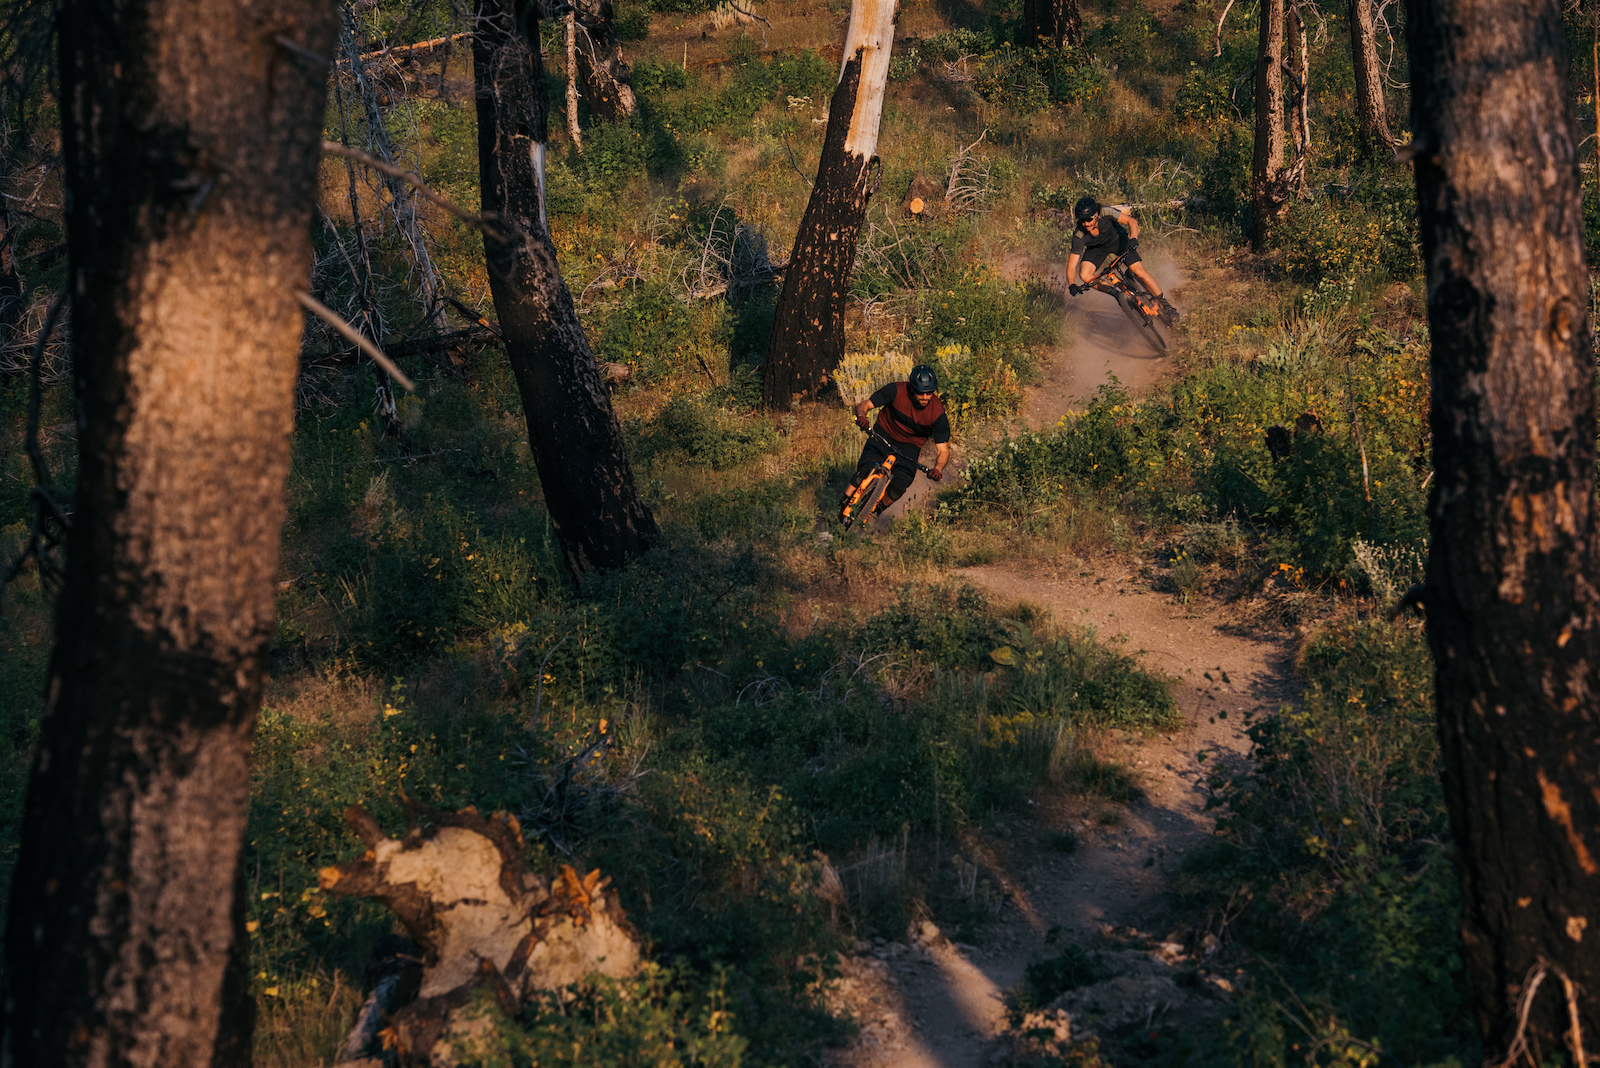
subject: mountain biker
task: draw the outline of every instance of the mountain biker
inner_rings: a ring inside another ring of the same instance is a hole
[[[1089,289],[1100,267],[1109,256],[1119,254],[1123,256],[1123,261],[1160,305],[1163,320],[1172,325],[1179,319],[1179,313],[1166,299],[1160,286],[1142,263],[1138,251],[1139,224],[1129,211],[1102,205],[1092,197],[1084,196],[1074,206],[1075,225],[1067,267],[1070,294],[1077,296]],[[1081,285],[1076,281],[1081,275]]]
[[[942,482],[944,468],[949,464],[951,429],[944,405],[937,395],[937,378],[932,368],[923,363],[912,368],[907,381],[888,384],[854,406],[857,426],[867,430],[872,425],[867,414],[874,408],[880,409],[876,425],[881,435],[870,436],[863,450],[852,482],[841,501],[841,512],[863,479],[885,458],[892,446],[897,456],[888,485],[873,512],[874,516],[898,500],[914,480],[917,470],[916,462],[922,448],[931,437],[936,447],[936,462],[928,477]]]

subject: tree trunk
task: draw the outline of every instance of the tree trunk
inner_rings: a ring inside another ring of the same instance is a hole
[[[1024,0],[1023,12],[1024,32],[1024,43],[1029,46],[1043,45],[1058,48],[1069,46],[1081,46],[1083,39],[1081,17],[1076,0]]]
[[[1434,659],[1444,784],[1459,853],[1462,951],[1488,1064],[1504,1060],[1515,1030],[1518,993],[1542,962],[1561,970],[1585,991],[1579,1005],[1592,1052],[1600,1038],[1600,792],[1600,619],[1596,594],[1595,389],[1576,144],[1560,8],[1551,0],[1509,6],[1493,0],[1409,0],[1407,33],[1412,66],[1415,172],[1432,332],[1433,538],[1424,593]],[[1540,1063],[1562,1049],[1569,1029],[1562,982],[1553,972],[1533,1002],[1525,1036]]]
[[[843,315],[861,225],[869,198],[876,190],[882,167],[876,149],[894,30],[895,0],[855,0],[844,46],[845,61],[833,97],[815,185],[797,233],[777,307],[763,377],[763,404],[770,410],[786,410],[796,398],[814,393],[844,357]]]
[[[477,0],[473,45],[479,139],[480,178],[483,213],[497,220],[484,241],[490,283],[505,347],[521,393],[530,442],[551,519],[561,541],[566,563],[576,581],[594,569],[618,567],[645,551],[657,536],[655,521],[635,490],[620,430],[593,353],[581,327],[548,235],[544,200],[544,166],[549,104],[538,47],[537,0]]]
[[[1302,16],[1300,3],[1291,0],[1288,11],[1293,34],[1291,40],[1294,46],[1290,69],[1293,99],[1293,109],[1290,119],[1294,152],[1293,159],[1282,178],[1285,192],[1291,191],[1297,196],[1307,195],[1310,142],[1309,101],[1309,59],[1307,27]]]
[[[1358,129],[1359,150],[1363,159],[1372,159],[1380,152],[1392,150],[1397,143],[1390,130],[1383,74],[1377,52],[1371,0],[1351,0],[1349,18],[1352,54],[1355,77],[1355,94]]]
[[[636,98],[631,86],[631,72],[622,55],[614,19],[614,10],[610,0],[577,0],[576,7],[579,27],[583,39],[578,49],[578,68],[592,118],[613,122],[631,118],[636,108]]]
[[[1274,223],[1281,217],[1286,201],[1282,181],[1284,138],[1284,91],[1282,73],[1284,34],[1284,0],[1262,0],[1259,13],[1260,29],[1255,88],[1255,136],[1251,188],[1252,218],[1252,248],[1258,252],[1265,250]]]
[[[578,110],[579,101],[576,40],[577,34],[576,8],[569,6],[564,20],[566,47],[566,85],[565,98],[568,133],[575,149],[581,154],[583,149]]]
[[[332,55],[338,10],[309,0],[128,0],[119,4],[65,0],[58,23],[80,465],[67,567],[6,935],[4,1063],[20,1065],[249,1065],[251,1044],[241,852],[248,799],[249,749],[269,644],[302,315],[295,295],[307,285],[327,67],[305,54]]]

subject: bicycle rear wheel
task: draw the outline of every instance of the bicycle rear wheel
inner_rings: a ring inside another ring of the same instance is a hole
[[[1160,333],[1157,317],[1146,312],[1132,295],[1126,291],[1119,291],[1116,295],[1119,305],[1131,322],[1140,329],[1141,334],[1158,355],[1167,355],[1169,348],[1166,338]]]

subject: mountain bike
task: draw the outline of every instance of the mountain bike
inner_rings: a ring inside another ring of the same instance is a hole
[[[1148,293],[1143,285],[1122,263],[1122,255],[1118,254],[1107,261],[1094,277],[1091,286],[1112,296],[1158,355],[1167,355],[1170,346],[1162,331],[1165,323],[1161,316],[1161,310],[1156,298]]]
[[[905,460],[896,453],[896,444],[874,427],[866,431],[870,437],[875,437],[888,448],[887,455],[870,470],[841,508],[840,517],[841,527],[847,530],[862,515],[872,515],[889,484],[893,470],[897,462],[915,463],[916,467],[925,474],[931,473],[931,468],[914,460]]]

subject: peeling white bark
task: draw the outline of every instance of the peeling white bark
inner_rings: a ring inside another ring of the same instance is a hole
[[[860,84],[844,150],[866,161],[875,155],[888,76],[895,25],[896,0],[854,0],[843,52],[843,62],[847,63],[860,51],[862,60]]]

